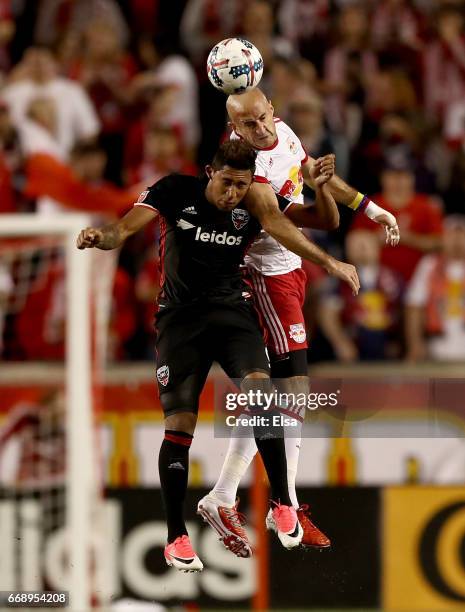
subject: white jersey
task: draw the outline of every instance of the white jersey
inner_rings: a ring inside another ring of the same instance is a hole
[[[301,165],[307,161],[308,157],[299,139],[289,126],[279,119],[275,119],[277,135],[277,139],[274,145],[265,149],[257,149],[255,181],[270,184],[275,193],[283,196],[291,202],[303,204],[303,179],[301,169]],[[259,239],[253,243],[245,258],[245,263],[250,267],[267,276],[284,274],[301,267],[301,258],[287,249],[262,230]],[[237,135],[233,132],[230,139],[238,139]]]

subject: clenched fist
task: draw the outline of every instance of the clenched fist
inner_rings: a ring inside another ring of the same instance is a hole
[[[321,186],[331,179],[335,172],[335,154],[329,154],[315,160],[311,172],[311,176],[315,186],[319,187]]]
[[[101,230],[94,228],[87,228],[81,231],[77,239],[77,248],[80,249],[91,248],[98,247],[101,243],[103,239],[103,233]]]

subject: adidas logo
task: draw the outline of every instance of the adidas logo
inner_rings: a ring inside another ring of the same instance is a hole
[[[188,206],[182,210],[182,212],[190,214],[197,214],[197,212],[194,206]]]
[[[181,470],[185,471],[185,469],[181,462],[176,462],[169,464],[168,469],[174,469]]]

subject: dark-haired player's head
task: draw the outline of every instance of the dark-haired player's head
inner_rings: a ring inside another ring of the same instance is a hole
[[[235,132],[245,141],[256,149],[265,149],[273,146],[277,139],[276,126],[274,120],[274,109],[271,103],[260,89],[255,88],[245,93],[236,95],[230,95],[227,100],[226,106],[230,121]]]
[[[252,183],[255,169],[256,152],[251,146],[241,140],[232,140],[222,144],[217,151],[210,165],[206,166],[206,173],[210,180],[206,189],[207,200],[221,210],[231,210],[239,204],[247,193]]]

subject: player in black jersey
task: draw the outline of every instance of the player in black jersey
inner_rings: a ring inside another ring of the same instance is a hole
[[[348,282],[356,293],[359,287],[358,278],[354,267],[335,260],[306,239],[278,208],[264,214],[256,207],[253,217],[241,203],[246,194],[251,192],[256,153],[250,146],[240,141],[228,141],[220,147],[204,179],[178,175],[163,178],[142,194],[132,210],[117,223],[99,229],[89,228],[82,231],[77,240],[78,248],[114,249],[159,214],[161,227],[160,256],[162,271],[158,313],[156,319],[157,376],[161,402],[165,413],[165,436],[159,453],[159,472],[168,525],[168,543],[165,549],[166,562],[183,571],[199,571],[204,567],[192,548],[183,518],[183,505],[188,479],[188,454],[196,423],[199,397],[213,361],[217,361],[231,378],[240,379],[244,391],[270,388],[269,365],[248,286],[243,282],[239,268],[247,248],[262,228],[286,246],[304,257],[322,265],[331,273]],[[253,432],[269,478],[274,502],[273,512],[283,544],[291,549],[300,543],[302,531],[288,493],[284,441],[282,437],[270,437],[269,432],[257,427]],[[331,197],[322,189],[317,191],[317,197]]]

